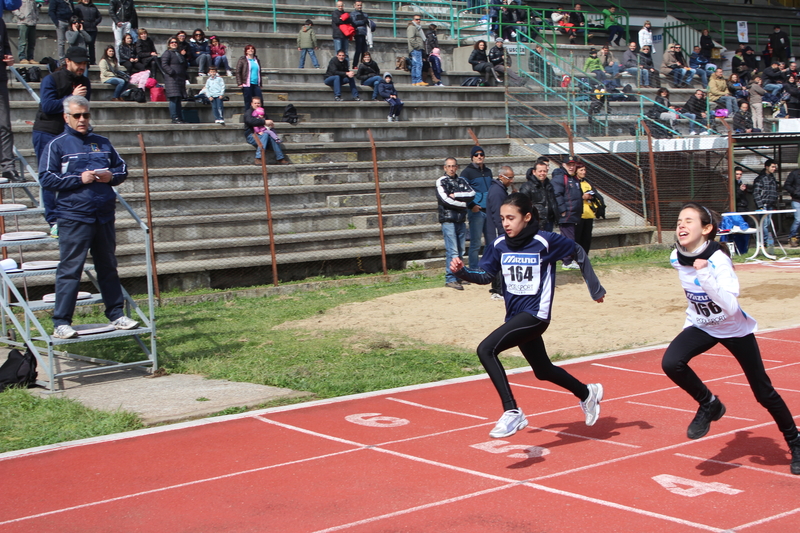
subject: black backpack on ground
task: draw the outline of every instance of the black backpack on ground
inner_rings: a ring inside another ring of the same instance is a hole
[[[29,387],[35,384],[37,374],[36,370],[37,366],[37,362],[35,357],[29,349],[23,355],[18,349],[13,349],[9,352],[7,361],[0,368],[0,392],[4,391],[6,388],[17,385],[24,387]]]
[[[483,78],[475,76],[474,76],[466,78],[462,83],[461,86],[469,87],[474,86],[480,86],[483,82]]]
[[[20,75],[26,83],[37,83],[41,81],[42,77],[39,67],[33,66],[35,67],[21,68],[17,69]]]
[[[283,121],[288,123],[292,125],[296,125],[299,121],[299,117],[297,113],[296,108],[291,104],[287,104],[283,116]]]

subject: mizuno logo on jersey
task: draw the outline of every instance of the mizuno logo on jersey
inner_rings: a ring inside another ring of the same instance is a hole
[[[705,293],[696,293],[685,291],[687,299],[691,302],[707,302],[711,301],[710,297]]]
[[[502,263],[507,265],[509,264],[532,265],[539,265],[540,261],[540,257],[539,254],[519,254],[521,255],[505,253],[502,256]]]

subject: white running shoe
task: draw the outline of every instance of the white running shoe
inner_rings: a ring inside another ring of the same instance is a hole
[[[585,421],[587,426],[591,426],[595,424],[599,417],[600,413],[600,402],[603,398],[604,392],[602,385],[598,383],[596,384],[588,384],[589,394],[588,398],[584,401],[580,401],[580,405],[586,417]]]
[[[61,325],[56,327],[52,336],[55,338],[64,339],[70,339],[78,336],[78,332],[69,325]]]
[[[116,328],[114,329],[123,330],[128,330],[136,328],[139,326],[138,322],[126,316],[122,316],[110,323]]]
[[[515,433],[519,430],[523,429],[529,424],[521,409],[513,409],[504,412],[494,428],[489,434],[490,437],[495,438],[501,438],[513,435]]]
[[[562,270],[580,270],[580,267],[576,261],[573,261],[568,264],[562,264]]]

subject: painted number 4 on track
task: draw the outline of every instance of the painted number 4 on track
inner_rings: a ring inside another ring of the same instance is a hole
[[[695,497],[714,492],[729,495],[735,495],[744,491],[732,488],[731,486],[723,483],[715,482],[703,482],[666,474],[662,474],[651,478],[673,494],[689,497]]]

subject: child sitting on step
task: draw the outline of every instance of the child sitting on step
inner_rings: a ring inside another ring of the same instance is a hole
[[[399,115],[401,112],[403,107],[403,103],[399,98],[392,81],[392,75],[387,71],[383,76],[383,80],[378,85],[378,95],[382,98],[389,104],[390,108],[389,114],[387,118],[389,122],[399,121]]]

